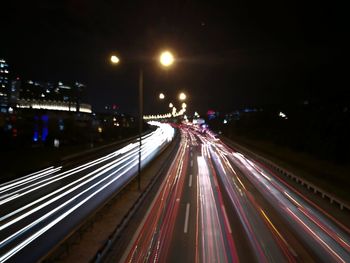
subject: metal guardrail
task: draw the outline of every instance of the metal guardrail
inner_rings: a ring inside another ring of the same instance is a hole
[[[221,137],[222,140],[242,151],[247,153],[252,156],[256,159],[263,163],[267,165],[281,174],[293,180],[306,188],[316,194],[320,193],[323,199],[328,198],[331,204],[335,203],[339,205],[340,210],[344,210],[345,209],[349,211],[350,213],[350,205],[348,204],[344,201],[319,187],[312,183],[304,179],[299,177],[278,165],[267,159],[255,153],[243,146],[228,139],[224,137]]]

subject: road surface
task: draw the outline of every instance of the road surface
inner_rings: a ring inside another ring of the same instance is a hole
[[[110,258],[110,261],[133,262],[297,262],[350,262],[350,230],[309,200],[263,165],[228,147],[209,132],[203,134],[196,127],[183,125],[181,129],[181,143],[176,156],[153,202],[130,242],[128,248],[120,258]]]

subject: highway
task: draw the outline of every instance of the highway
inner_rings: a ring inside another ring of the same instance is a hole
[[[121,258],[109,261],[134,262],[299,262],[350,262],[350,231],[348,226],[343,225],[262,164],[225,145],[209,131],[203,133],[197,127],[183,124],[180,128],[181,134],[181,144],[170,168],[152,203],[131,240],[127,249]]]
[[[80,225],[86,218],[114,194],[122,189],[137,173],[139,141],[135,140],[124,147],[106,155],[74,167],[50,167],[15,180],[0,185],[0,262],[36,262],[41,259],[53,248]],[[158,126],[156,130],[142,137],[142,166],[146,164],[164,148],[174,138],[174,130],[169,124],[151,123]]]

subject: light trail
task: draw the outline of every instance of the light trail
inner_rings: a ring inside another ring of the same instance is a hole
[[[108,164],[103,166],[71,183],[51,193],[40,198],[33,202],[26,205],[21,208],[14,211],[0,218],[0,222],[1,221],[10,217],[36,204],[57,194],[57,193],[70,189],[44,203],[27,212],[16,218],[0,226],[0,231],[15,223],[49,205],[60,199],[65,196],[86,185],[101,176],[112,170],[122,164],[124,165],[116,171],[118,171],[126,166],[125,162],[131,158],[135,161],[137,159],[133,158],[133,157],[138,156],[138,152],[136,151],[131,153],[123,158],[120,158]],[[83,182],[79,184],[69,189],[68,188],[76,184],[81,181]],[[111,176],[107,176],[102,179],[103,180],[107,179]],[[127,162],[127,164],[131,164],[133,162]],[[94,175],[93,178],[89,176]]]
[[[11,196],[9,196],[5,199],[0,201],[0,205],[4,204],[15,199],[44,187],[61,180],[76,174],[82,171],[112,159],[119,155],[132,151],[138,151],[138,143],[131,143],[123,148],[105,156],[74,168],[70,170],[45,179],[40,182],[37,182],[33,184],[29,185],[11,193]],[[144,144],[153,143],[154,147],[158,146],[166,140],[168,142],[170,134],[168,133],[172,131],[166,130],[165,132],[157,130],[152,133],[144,136]],[[160,139],[158,141],[158,135]],[[23,191],[27,189],[30,190]],[[37,187],[33,187],[37,185]]]
[[[189,237],[189,218],[195,217],[195,228],[193,242],[195,253],[193,261],[198,262],[227,262],[238,261],[243,252],[236,250],[236,239],[241,240],[235,234],[235,229],[241,226],[249,247],[249,251],[257,262],[293,262],[312,259],[315,254],[320,258],[329,261],[350,262],[348,236],[346,231],[319,211],[316,206],[312,206],[283,182],[279,180],[268,170],[244,154],[234,151],[226,146],[211,133],[203,134],[185,126],[182,130],[182,137],[180,149],[184,151],[190,146],[190,156],[197,156],[198,174],[195,185],[192,184],[195,162],[184,155],[177,155],[175,165],[182,170],[184,165],[188,164],[189,170],[188,189],[197,189],[196,199],[191,202],[184,201],[184,222],[181,218],[183,232]],[[159,196],[153,204],[152,209],[133,242],[126,261],[138,262],[143,261],[162,262],[167,260],[169,243],[173,241],[173,232],[179,202],[183,200],[181,196],[177,195],[175,189],[182,189],[183,174],[170,171]],[[239,225],[232,225],[231,214],[237,215]],[[191,217],[192,206],[196,206],[196,215]],[[295,232],[296,238],[288,235]],[[296,242],[303,242],[295,247]],[[293,214],[286,212],[288,208]]]
[[[186,170],[189,151],[187,146],[189,142],[186,135],[182,132],[180,146],[177,153],[155,198],[143,221],[134,236],[130,245],[130,247],[122,258],[122,262],[139,262],[143,261],[154,262],[165,262],[168,255],[169,243],[173,233],[175,221],[179,208],[179,203],[184,183],[184,173]],[[183,231],[188,230],[188,225],[182,229]],[[185,214],[185,219],[187,222],[188,218]],[[189,215],[189,207],[188,209],[188,217]]]
[[[138,142],[128,145],[112,153],[64,172],[56,174],[63,167],[50,167],[41,171],[27,175],[23,178],[1,185],[3,192],[8,195],[2,200],[0,206],[4,215],[0,218],[0,222],[4,222],[0,226],[0,262],[5,262],[21,252],[30,244],[36,241],[38,237],[45,235],[48,231],[61,223],[66,218],[79,215],[79,209],[83,206],[93,210],[97,205],[94,197],[102,194],[106,196],[108,192],[112,194],[119,189],[135,175],[138,159]],[[143,137],[142,152],[142,161],[146,162],[174,137],[174,130],[170,125],[153,123],[160,128]],[[54,190],[40,196],[29,202],[26,196],[39,195],[43,188],[55,182],[59,182]],[[19,207],[15,204],[20,204],[18,200],[25,204]],[[7,203],[17,200],[10,207]]]
[[[231,202],[231,207],[235,210],[249,240],[251,244],[255,258],[259,261],[293,261],[295,256],[291,250],[287,251],[284,243],[282,244],[276,233],[270,225],[265,223],[266,219],[261,215],[259,206],[254,200],[248,191],[245,185],[238,175],[236,171],[232,166],[229,159],[232,154],[225,145],[222,144],[221,141],[209,134],[208,136],[197,133],[202,143],[202,155],[208,158],[208,163],[210,163],[210,155],[217,172],[218,177],[222,182],[222,186],[228,195]],[[242,158],[243,154],[237,153],[238,157]],[[213,180],[215,185],[217,185],[215,177]],[[246,164],[251,164],[247,160]]]
[[[202,240],[201,245],[201,252],[200,262],[238,262],[237,254],[232,236],[232,230],[228,223],[229,223],[225,216],[226,211],[224,209],[222,204],[218,204],[215,195],[218,195],[220,201],[220,193],[214,193],[218,187],[214,182],[214,188],[207,163],[203,156],[197,156],[198,170],[198,174],[200,205],[199,209],[201,222],[200,221],[201,237]],[[224,218],[224,225],[220,219],[220,218]],[[225,239],[228,243],[228,247],[226,244]]]
[[[318,210],[316,205],[312,205],[310,201],[303,197],[300,193],[296,192],[284,182],[258,164],[239,153],[234,153],[230,155],[231,161],[240,168],[240,169],[253,185],[266,197],[270,204],[274,206],[286,220],[289,225],[299,233],[299,235],[308,245],[312,249],[318,254],[327,259],[327,254],[331,256],[330,260],[350,261],[349,244],[350,237],[342,227],[322,213],[322,210]],[[294,211],[292,216],[287,216],[286,211]],[[310,236],[314,240],[310,243]],[[305,233],[310,233],[311,235],[306,236]]]
[[[103,178],[99,181],[95,183],[79,193],[74,196],[74,197],[63,203],[57,207],[39,218],[31,223],[0,242],[0,248],[4,246],[14,238],[18,237],[22,234],[51,216],[64,207],[73,202],[81,196],[102,183],[124,168],[128,166],[130,167],[126,169],[110,182],[113,182],[119,179],[119,177],[126,173],[128,171],[133,167],[129,165],[133,162],[138,159],[136,158],[135,158],[130,161],[126,163],[121,167],[107,176]],[[51,201],[44,205],[46,206],[46,205],[51,203]],[[109,181],[106,185],[107,185],[111,184],[110,183]],[[43,207],[38,207],[38,210],[42,208]],[[76,188],[71,190],[72,191],[76,190]],[[55,198],[56,200],[55,201],[59,199],[60,198]],[[105,185],[102,186],[104,189]],[[16,222],[18,221],[17,219]]]
[[[0,199],[3,199],[3,197],[8,195],[10,194],[6,194],[6,192],[15,188],[39,179],[46,176],[49,176],[54,173],[61,170],[62,166],[59,166],[61,167],[46,169],[41,172],[32,174],[25,177],[24,179],[12,182],[9,183],[2,187],[0,187]]]
[[[55,167],[53,166],[51,166],[49,167],[39,171],[34,172],[19,178],[12,180],[8,182],[6,182],[2,184],[0,184],[0,190],[6,189],[7,186],[10,185],[22,182],[23,181],[29,179],[33,176],[35,176],[39,174],[44,173],[49,170],[51,170]]]

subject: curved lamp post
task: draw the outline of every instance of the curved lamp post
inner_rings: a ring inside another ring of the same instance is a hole
[[[141,190],[141,157],[142,139],[143,117],[143,69],[141,66],[139,69],[139,102],[139,151],[138,172],[138,190]],[[174,55],[169,51],[164,51],[160,54],[159,58],[159,62],[164,68],[168,68],[172,66],[175,61]],[[118,56],[114,55],[113,54],[110,58],[110,59],[113,64],[119,64],[120,60]],[[161,93],[159,96],[160,99],[164,99],[164,94]]]

